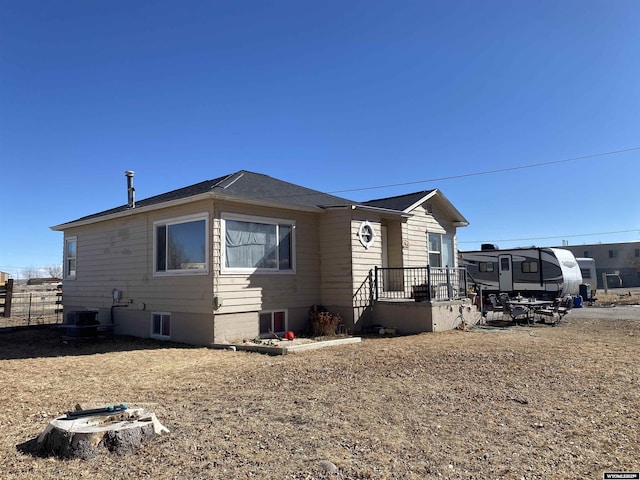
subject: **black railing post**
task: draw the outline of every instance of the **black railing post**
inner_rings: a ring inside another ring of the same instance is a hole
[[[463,298],[467,296],[469,291],[468,292],[467,274],[466,267],[461,267],[460,271],[460,275],[462,275],[463,279],[463,288],[464,288],[463,292],[461,292]]]
[[[446,270],[446,280],[447,286],[448,300],[451,300],[453,297],[452,292],[452,288],[450,272],[450,269],[447,265]]]
[[[430,265],[427,265],[427,279],[426,283],[427,283],[428,296],[429,300],[432,300],[432,295],[431,280]]]
[[[374,269],[374,278],[372,288],[375,291],[374,296],[375,301],[379,301],[378,286],[378,278],[379,280],[378,272],[378,268],[380,267],[375,266]],[[370,280],[371,278],[371,271],[370,273]]]

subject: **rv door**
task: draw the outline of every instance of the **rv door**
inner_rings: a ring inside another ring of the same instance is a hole
[[[512,292],[513,290],[512,256],[510,255],[499,255],[499,290],[502,292]]]

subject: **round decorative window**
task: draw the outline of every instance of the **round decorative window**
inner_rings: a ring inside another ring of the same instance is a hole
[[[367,249],[372,245],[375,239],[375,234],[372,225],[368,221],[364,221],[360,226],[359,231],[359,239],[362,245]]]

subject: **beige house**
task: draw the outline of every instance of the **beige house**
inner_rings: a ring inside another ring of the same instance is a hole
[[[132,172],[126,172],[129,179],[129,203],[122,206],[50,228],[64,233],[64,313],[80,310],[96,310],[101,323],[116,323],[115,333],[202,345],[230,342],[291,330],[302,334],[307,326],[310,306],[319,304],[342,317],[347,331],[359,332],[374,324],[403,323],[402,332],[434,330],[421,320],[413,325],[396,312],[374,317],[374,304],[402,304],[416,315],[414,293],[416,271],[404,270],[413,266],[424,272],[427,264],[434,268],[456,267],[456,229],[468,222],[438,190],[358,203],[248,171],[242,171],[136,202],[133,197]],[[449,283],[446,301],[466,302],[458,280]],[[414,275],[390,279],[394,269]],[[435,300],[442,282],[433,286],[431,300]]]

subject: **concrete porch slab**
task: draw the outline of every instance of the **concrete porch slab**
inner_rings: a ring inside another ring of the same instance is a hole
[[[302,352],[321,348],[351,344],[360,343],[361,337],[347,337],[327,340],[317,340],[301,338],[297,338],[293,341],[279,340],[270,340],[268,344],[238,343],[240,344],[213,344],[210,348],[219,349],[254,352],[272,355],[284,355],[290,353]]]

